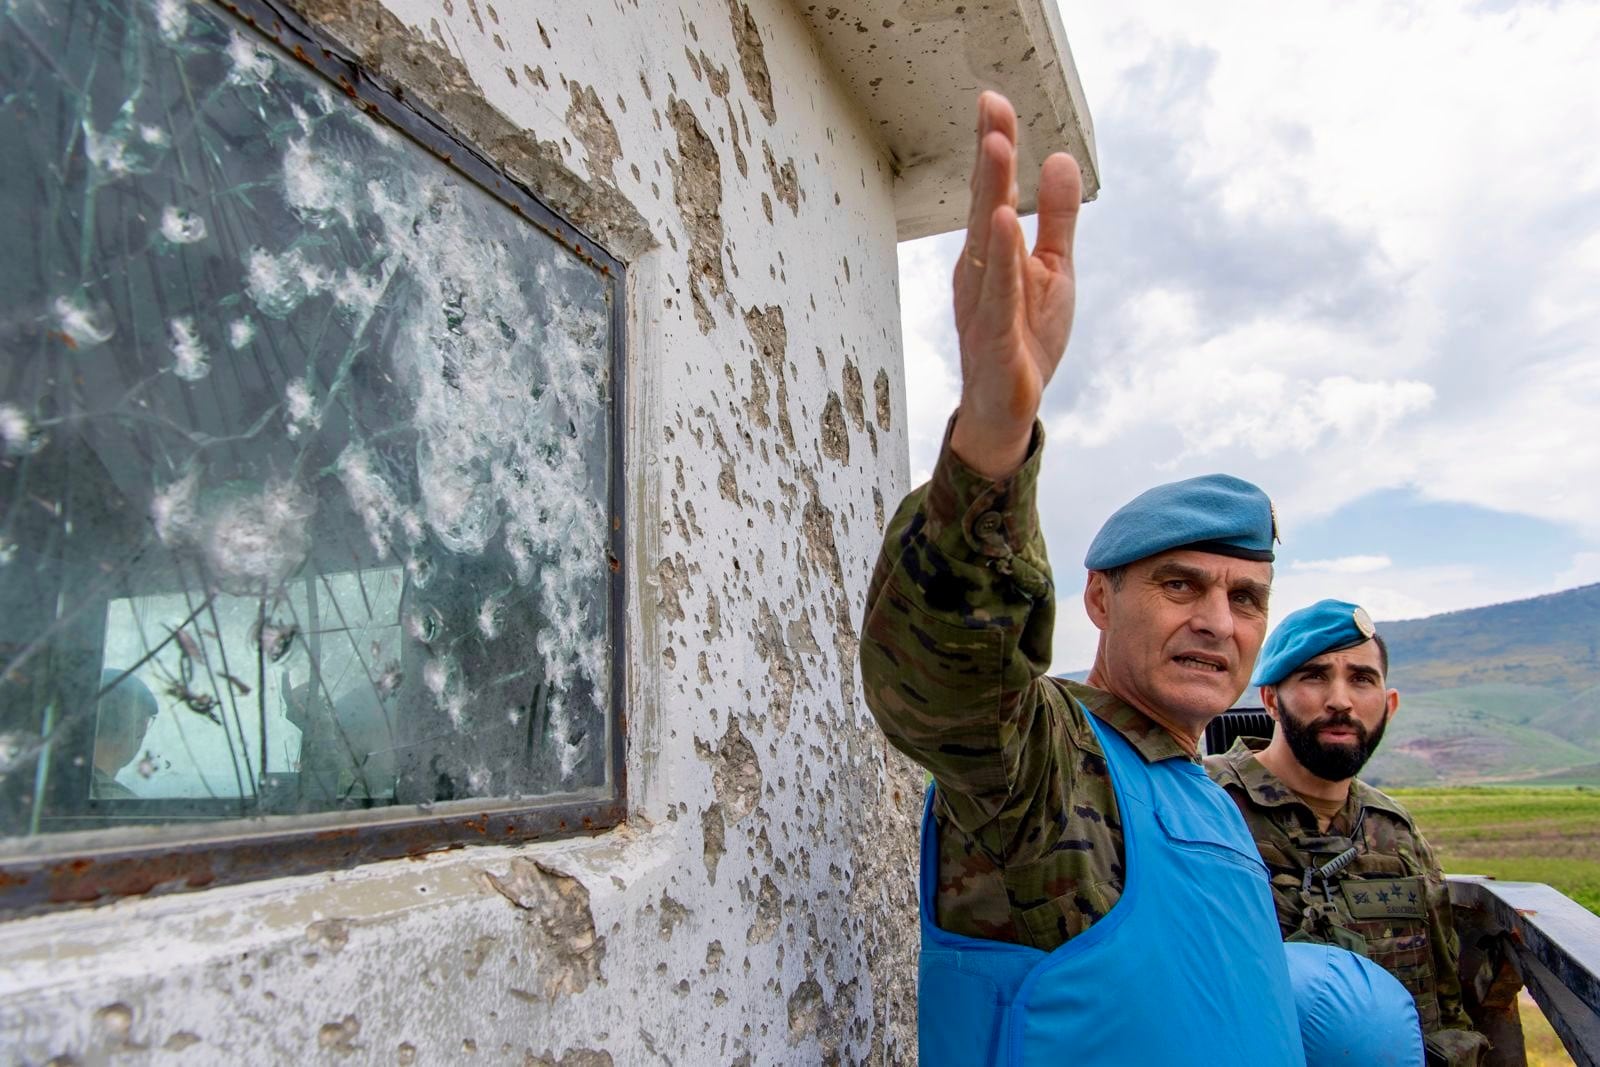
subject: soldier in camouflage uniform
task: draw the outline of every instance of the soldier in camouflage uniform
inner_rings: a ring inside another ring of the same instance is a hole
[[[1265,645],[1253,681],[1278,725],[1270,742],[1240,738],[1227,753],[1205,758],[1208,773],[1236,802],[1269,870],[1280,927],[1285,938],[1339,945],[1368,956],[1398,978],[1414,996],[1430,1064],[1477,1065],[1489,1046],[1463,1012],[1457,965],[1459,945],[1439,864],[1408,813],[1397,801],[1354,777],[1379,742],[1398,705],[1398,693],[1384,687],[1388,653],[1364,611],[1352,604],[1329,599],[1287,616]]]
[[[1258,563],[1262,575],[1221,580],[1197,610],[1223,616],[1230,638],[1195,635],[1181,651],[1205,658],[1206,666],[1176,668],[1204,672],[1211,703],[1180,723],[1183,708],[1140,708],[1103,687],[1103,662],[1086,685],[1047,676],[1055,610],[1053,585],[1034,506],[1042,430],[1026,461],[1008,480],[992,483],[966,466],[946,442],[930,482],[908,496],[890,523],[869,591],[860,656],[868,704],[891,743],[929,770],[938,785],[939,875],[936,922],[949,931],[1052,951],[1105,915],[1121,896],[1124,877],[1123,841],[1111,779],[1085,710],[1118,731],[1148,761],[1196,761],[1205,722],[1236,700],[1265,629],[1268,565]],[[1196,569],[1224,575],[1251,563],[1182,549],[1141,563],[1141,584],[1171,584],[1188,600]],[[1111,581],[1091,575],[1092,592],[1109,594]]]
[[[1170,585],[1164,604],[1178,630],[1192,617],[1201,633],[1178,634],[1171,649],[1149,631],[1155,611],[1138,618],[1098,661],[1089,686],[1048,678],[1055,608],[1054,590],[1034,502],[1044,435],[1035,418],[1042,390],[1064,351],[1073,309],[1071,247],[1080,191],[1076,165],[1065,155],[1052,156],[1041,176],[1039,236],[1031,257],[1023,246],[1015,213],[1016,117],[1003,97],[988,92],[980,99],[980,140],[966,250],[956,268],[955,307],[962,352],[963,391],[930,482],[908,495],[889,524],[868,594],[860,654],[866,701],[891,742],[931,772],[938,785],[939,864],[938,925],[952,932],[1052,950],[1089,927],[1119,900],[1124,883],[1122,834],[1107,766],[1084,713],[1085,707],[1123,735],[1147,761],[1197,760],[1203,726],[1241,693],[1265,632],[1275,523],[1266,495],[1250,484],[1221,476],[1198,487],[1186,520],[1147,509],[1128,518],[1144,539],[1137,563],[1090,575],[1090,612],[1105,616],[1119,596],[1143,597]],[[1201,658],[1176,664],[1168,653],[1188,651]],[[1022,271],[998,271],[993,264],[1020,262]],[[1209,542],[1211,551],[1182,551],[1193,542]],[[1146,667],[1150,677],[1123,677]],[[1163,560],[1177,570],[1156,574]]]

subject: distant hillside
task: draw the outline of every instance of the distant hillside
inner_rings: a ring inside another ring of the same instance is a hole
[[[1378,622],[1391,651],[1390,681],[1402,694],[1402,708],[1366,775],[1377,783],[1395,785],[1504,781],[1600,784],[1600,585],[1590,585],[1554,594],[1413,620]]]
[[[1583,769],[1580,779],[1600,781],[1594,773],[1600,750],[1594,733],[1571,739],[1548,728],[1550,716],[1567,704],[1567,698],[1557,690],[1531,686],[1479,686],[1423,692],[1402,688],[1401,708],[1363,777],[1382,786],[1480,783],[1487,781],[1525,781],[1548,777],[1569,777]]]
[[[1593,744],[1600,735],[1600,687],[1594,687],[1584,691],[1572,699],[1542,715],[1536,720],[1536,724],[1554,734],[1581,744]]]
[[[1560,690],[1575,697],[1583,691],[1600,685],[1600,583],[1545,596],[1412,620],[1379,622],[1379,628],[1391,648],[1391,680],[1398,688],[1422,691],[1483,685],[1531,685]]]

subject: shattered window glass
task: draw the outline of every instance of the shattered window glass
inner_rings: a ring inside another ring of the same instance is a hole
[[[611,790],[612,668],[613,304],[619,277],[514,211],[217,7],[187,0],[0,0],[0,662],[0,837],[119,824],[292,814],[485,798],[570,799]]]

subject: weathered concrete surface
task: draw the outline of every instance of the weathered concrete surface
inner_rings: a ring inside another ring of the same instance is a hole
[[[879,133],[824,60],[803,15],[776,0],[585,4],[504,0],[297,0],[376,72],[399,83],[629,262],[628,499],[630,824],[599,838],[456,853],[18,921],[1,927],[0,1030],[8,1059],[24,1062],[522,1062],[543,1064],[909,1062],[914,1058],[915,828],[921,778],[887,749],[858,698],[855,627],[885,511],[907,487],[906,446],[896,284],[894,175]]]

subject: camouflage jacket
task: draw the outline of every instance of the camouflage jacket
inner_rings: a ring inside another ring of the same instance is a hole
[[[945,446],[930,481],[905,498],[887,529],[866,602],[860,654],[867,704],[892,744],[930,771],[938,786],[935,813],[940,857],[935,919],[942,928],[964,935],[1054,949],[1098,920],[1119,899],[1123,888],[1123,837],[1107,766],[1082,704],[1118,731],[1148,760],[1197,758],[1141,713],[1105,692],[1044,676],[1050,659],[1055,605],[1051,577],[1034,504],[1043,433],[1036,428],[1028,459],[1010,479],[993,483],[970,471]]]
[[[1475,1066],[1488,1049],[1487,1039],[1472,1030],[1463,1008],[1457,967],[1459,947],[1443,877],[1435,857],[1405,808],[1382,792],[1356,779],[1346,804],[1324,833],[1311,809],[1255,757],[1267,741],[1241,738],[1226,753],[1205,758],[1207,773],[1228,792],[1240,810],[1270,872],[1271,886],[1282,934],[1286,939],[1338,944],[1367,955],[1397,977],[1414,996],[1431,1062]],[[1306,883],[1306,875],[1354,846],[1356,858],[1338,874]]]

